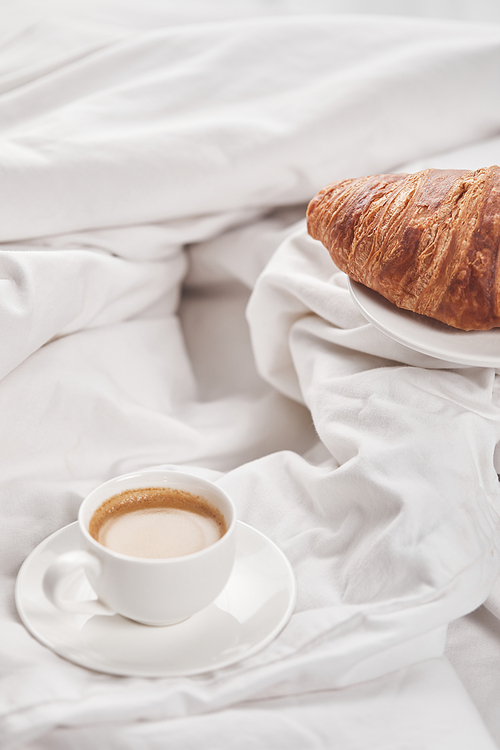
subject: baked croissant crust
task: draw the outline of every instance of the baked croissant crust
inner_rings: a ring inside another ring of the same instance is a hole
[[[353,279],[376,291],[397,306],[435,319],[461,330],[486,330],[500,326],[500,271],[498,264],[500,237],[500,166],[493,166],[472,171],[427,169],[413,174],[383,174],[334,182],[319,192],[309,204],[307,215],[308,233],[326,247],[336,265]]]

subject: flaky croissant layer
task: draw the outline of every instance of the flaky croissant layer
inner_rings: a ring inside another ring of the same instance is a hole
[[[428,316],[463,330],[485,330],[500,326],[500,270],[497,266],[500,238],[500,167],[493,166],[472,171],[427,169],[413,174],[384,174],[338,181],[324,188],[310,202],[307,213],[308,233],[326,247],[336,265],[353,279],[378,292],[398,307]]]

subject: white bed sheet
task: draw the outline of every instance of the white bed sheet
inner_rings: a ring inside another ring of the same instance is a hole
[[[460,367],[413,352],[378,333],[353,307],[344,276],[304,230],[304,206],[317,189],[335,178],[425,166],[476,166],[498,162],[500,151],[500,27],[365,17],[301,16],[196,23],[199,18],[133,25],[110,4],[106,19],[54,12],[4,36],[0,54],[1,187],[0,246],[0,510],[3,528],[0,555],[0,741],[3,748],[157,748],[234,747],[297,748],[495,748],[500,741],[497,713],[499,644],[499,489],[494,459],[500,436],[498,378],[495,370]],[[59,658],[27,634],[14,609],[14,581],[23,559],[45,536],[74,520],[83,495],[106,478],[141,467],[166,464],[211,474],[234,496],[240,517],[272,538],[287,553],[298,578],[298,606],[287,628],[267,649],[231,668],[187,679],[116,678],[87,671]]]

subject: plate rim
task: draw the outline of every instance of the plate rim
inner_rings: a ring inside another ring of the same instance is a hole
[[[500,353],[496,356],[469,353],[452,349],[446,352],[440,353],[437,348],[406,337],[393,328],[389,327],[374,314],[371,305],[375,307],[382,305],[394,319],[419,315],[399,308],[374,290],[348,276],[348,286],[351,297],[365,318],[379,330],[393,340],[413,350],[439,361],[460,365],[477,367],[500,368]],[[486,334],[497,332],[500,338],[500,329],[494,329],[490,331],[463,331],[459,329],[452,329],[454,333],[450,335],[450,342],[458,335],[462,342],[465,335]],[[425,316],[418,316],[434,323],[441,323]],[[411,317],[416,325],[420,325],[418,318]],[[439,332],[446,335],[446,329]],[[422,323],[422,331],[426,330]]]

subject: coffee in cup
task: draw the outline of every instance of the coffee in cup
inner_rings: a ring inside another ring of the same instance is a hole
[[[227,531],[226,521],[221,511],[203,497],[183,490],[166,487],[147,487],[126,490],[109,498],[93,512],[89,525],[89,533],[100,544],[118,553],[141,558],[173,558],[197,552],[217,542]]]

